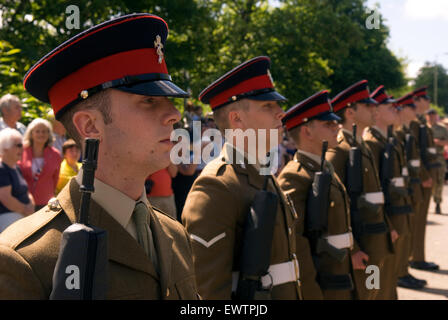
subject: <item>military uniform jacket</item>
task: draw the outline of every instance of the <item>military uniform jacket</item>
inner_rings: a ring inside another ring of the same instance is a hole
[[[389,219],[390,227],[395,230],[400,234],[406,234],[410,232],[410,224],[409,216],[412,212],[412,208],[407,194],[402,194],[390,191],[389,195],[385,195],[385,198],[389,197],[389,203],[385,202],[385,210]],[[363,138],[371,151],[380,172],[381,170],[381,160],[387,141],[385,137],[375,128],[369,127],[364,134]],[[394,179],[398,179],[403,178],[403,182],[407,181],[403,177],[402,173],[405,166],[405,160],[402,154],[398,148],[394,145],[393,150],[394,154],[393,171],[393,175]],[[407,188],[407,184],[404,184],[403,189]]]
[[[298,152],[294,155],[294,160],[289,162],[282,171],[279,177],[279,181],[284,192],[288,194],[291,198],[297,211],[303,213],[300,216],[300,221],[298,225],[297,233],[303,234],[305,230],[305,215],[308,214],[306,205],[309,191],[312,186],[315,173],[320,171],[320,164],[302,153]],[[350,223],[349,200],[344,186],[337,176],[333,173],[330,189],[328,213],[328,234],[323,236],[329,236],[343,234],[351,231]],[[350,260],[350,254],[341,262],[340,262],[325,252],[319,255],[319,261],[316,269],[319,276],[326,275],[349,275],[351,270]]]
[[[438,123],[436,123],[429,128],[431,129],[433,136],[434,137],[432,138],[441,140],[446,141],[448,140],[448,130],[445,126]],[[434,143],[435,148],[436,146],[437,154],[437,161],[443,164],[445,162],[443,152],[444,154],[444,146],[437,145]]]
[[[410,124],[410,128],[411,134],[415,137],[418,147],[418,151],[421,155],[422,151],[420,148],[420,127],[425,128],[427,136],[427,143],[428,149],[425,151],[428,159],[426,163],[421,159],[422,161],[420,169],[420,178],[422,182],[427,180],[432,177],[432,172],[431,163],[436,160],[436,154],[431,153],[429,148],[435,148],[433,138],[433,134],[431,130],[427,125],[425,119],[421,118],[417,120],[412,120]]]
[[[236,284],[233,280],[239,269],[239,256],[242,246],[243,227],[256,193],[263,188],[266,177],[261,175],[254,165],[248,164],[246,158],[242,164],[236,164],[235,159],[230,158],[228,150],[232,148],[234,156],[237,152],[231,145],[225,143],[220,156],[208,163],[194,183],[187,198],[182,214],[182,220],[191,238],[199,293],[203,299],[230,299],[232,295],[232,284],[234,289]],[[279,200],[273,234],[270,265],[288,262],[296,258],[296,235],[293,229],[297,219],[276,183],[269,181],[268,190],[278,195]],[[298,285],[296,281],[286,283],[273,287],[271,293],[272,299],[299,299]]]
[[[382,195],[382,190],[375,161],[371,152],[365,144],[365,142],[360,143],[356,141],[351,134],[341,129],[338,134],[338,147],[327,150],[326,158],[333,166],[337,174],[341,180],[346,185],[347,164],[349,160],[349,154],[352,144],[360,149],[362,154],[362,171],[363,193],[360,197],[365,197],[366,194],[378,196]],[[359,244],[362,250],[370,256],[380,259],[386,256],[389,252],[389,235],[384,214],[384,208],[383,204],[377,204],[377,208],[370,208],[366,206],[358,205],[362,226],[362,231]]]
[[[109,258],[107,299],[198,299],[190,242],[185,230],[178,222],[153,208],[150,212],[150,224],[158,257],[160,274],[156,272],[152,262],[143,249],[126,230],[92,199],[91,203],[89,220],[91,224],[108,232],[108,254]],[[5,230],[0,236],[0,299],[48,299],[51,293],[53,272],[58,257],[62,232],[78,219],[81,195],[77,181],[73,178],[57,197],[58,203],[52,206],[47,206],[32,215],[20,220]]]
[[[417,140],[414,138],[410,140],[408,135],[412,135],[410,128],[405,126],[401,126],[395,131],[395,135],[399,144],[400,148],[403,153],[403,156],[406,160],[407,167],[409,176],[408,177],[409,184],[410,188],[410,196],[412,197],[411,201],[421,201],[422,194],[421,185],[420,172],[422,163],[418,149]]]

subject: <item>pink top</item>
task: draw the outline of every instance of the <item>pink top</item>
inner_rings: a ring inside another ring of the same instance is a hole
[[[31,147],[26,147],[23,152],[21,161],[18,162],[21,172],[27,183],[30,191],[34,198],[36,205],[46,205],[51,198],[55,196],[55,189],[58,181],[60,166],[62,159],[58,150],[53,147],[46,147],[44,150],[44,164],[41,172],[33,176],[32,169],[33,152]]]

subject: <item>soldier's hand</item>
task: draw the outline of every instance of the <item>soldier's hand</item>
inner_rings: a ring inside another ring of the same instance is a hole
[[[355,270],[365,270],[367,261],[369,260],[369,256],[361,250],[351,255],[351,259],[354,271]]]
[[[393,243],[399,238],[399,235],[396,230],[393,230],[389,233],[391,233],[391,239]]]
[[[433,183],[432,178],[429,178],[429,179],[422,182],[422,186],[425,188],[431,188]]]

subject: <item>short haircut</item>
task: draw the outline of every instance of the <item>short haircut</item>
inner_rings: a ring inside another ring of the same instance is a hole
[[[80,149],[80,146],[72,139],[67,139],[69,140],[65,141],[62,147],[62,154],[65,155],[66,151],[71,148],[76,147],[79,149]]]
[[[6,109],[10,109],[12,103],[16,103],[21,104],[21,103],[20,99],[16,96],[8,93],[0,98],[0,111],[2,114],[3,116],[3,110]]]
[[[288,131],[288,135],[292,138],[297,147],[301,146],[300,145],[300,132],[302,127],[305,126],[312,126],[314,122],[313,119],[310,120]]]
[[[96,109],[102,114],[103,120],[106,125],[112,123],[110,103],[109,89],[99,92],[71,107],[66,111],[63,114],[59,120],[64,126],[66,128],[68,136],[72,138],[78,145],[78,146],[82,146],[82,139],[72,121],[74,114],[79,111]]]
[[[13,140],[17,139],[21,141],[22,141],[22,135],[15,129],[10,128],[6,128],[0,131],[0,155],[3,155],[4,150],[7,149],[11,148],[13,144]]]
[[[215,122],[222,132],[226,129],[229,129],[230,125],[228,117],[230,112],[233,111],[239,110],[248,111],[249,107],[249,102],[247,99],[243,99],[237,101],[221,107],[218,109],[213,111],[213,117],[215,121]]]
[[[49,133],[49,137],[44,147],[51,146],[53,146],[52,145],[54,141],[53,132],[51,123],[47,120],[40,118],[36,118],[29,124],[25,132],[23,140],[26,147],[27,146],[32,146],[33,144],[32,136],[32,132],[37,126],[42,124],[43,125],[47,128]]]
[[[356,103],[351,103],[353,104],[350,104],[344,108],[337,111],[337,112],[334,113],[342,119],[338,123],[345,124],[347,120],[345,115],[347,110],[350,108],[356,111],[357,107]]]

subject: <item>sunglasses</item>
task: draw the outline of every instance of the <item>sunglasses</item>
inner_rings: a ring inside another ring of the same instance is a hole
[[[23,147],[23,143],[18,143],[13,145],[16,146],[18,148],[22,148]]]

